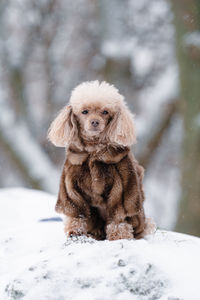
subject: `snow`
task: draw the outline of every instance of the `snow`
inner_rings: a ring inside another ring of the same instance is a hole
[[[58,214],[54,213],[55,197],[43,192],[19,188],[17,189],[0,189],[0,196],[0,280],[0,299],[4,300],[11,299],[41,300],[88,299],[115,299],[119,300],[130,299],[174,299],[197,300],[199,296],[200,239],[187,235],[159,230],[153,235],[140,240],[98,241],[85,237],[68,239],[64,236],[62,222],[42,222],[40,220],[58,218]]]
[[[1,99],[0,106],[2,113],[0,120],[0,128],[5,139],[8,144],[12,145],[12,148],[17,155],[27,168],[31,176],[40,183],[41,187],[53,193],[56,193],[59,181],[59,174],[47,155],[39,144],[35,140],[28,129],[24,121],[16,121],[14,115],[10,109],[6,102],[7,98]],[[48,175],[51,174],[51,176]]]
[[[164,135],[162,139],[158,149],[156,150],[147,170],[144,179],[144,184],[146,199],[149,199],[145,203],[145,209],[148,214],[152,216],[156,223],[159,224],[159,227],[164,228],[168,230],[172,230],[176,226],[179,204],[181,197],[181,176],[179,158],[179,153],[176,152],[176,148],[177,146],[181,147],[182,138],[183,134],[182,129],[183,127],[182,122],[182,118],[178,115],[176,115],[172,118],[170,127]],[[168,172],[163,172],[163,166],[168,166]]]
[[[155,123],[159,126],[162,119],[162,115],[166,112],[161,110],[166,105],[172,102],[177,98],[178,90],[176,87],[178,86],[178,71],[176,66],[171,66],[162,74],[157,82],[157,87],[151,87],[145,90],[141,93],[140,102],[140,106],[143,107],[142,113],[136,119],[136,124],[137,132],[140,137],[144,137],[150,134],[149,131],[147,134],[145,126],[152,129],[150,130],[153,132],[156,130]],[[151,104],[154,103],[154,105]],[[146,120],[146,122],[143,121]]]

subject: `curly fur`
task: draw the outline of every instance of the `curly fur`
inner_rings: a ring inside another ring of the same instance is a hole
[[[138,163],[130,151],[130,146],[136,142],[134,123],[133,116],[128,109],[123,97],[114,86],[104,82],[93,81],[82,83],[72,91],[71,97],[68,105],[63,108],[51,125],[49,130],[48,139],[57,146],[66,147],[66,159],[61,177],[59,194],[56,206],[56,211],[64,214],[68,217],[65,227],[65,232],[69,235],[79,235],[83,234],[99,239],[107,239],[111,240],[120,239],[141,238],[151,230],[155,226],[147,220],[146,221],[143,207],[144,195],[142,182],[144,170]]]

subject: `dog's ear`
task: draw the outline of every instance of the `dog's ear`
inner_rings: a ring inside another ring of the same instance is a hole
[[[125,105],[122,107],[120,107],[119,111],[115,113],[115,114],[109,125],[109,127],[107,133],[107,137],[111,143],[118,144],[124,146],[130,146],[135,143],[136,143],[135,128],[133,118],[133,116],[126,106]]]
[[[74,115],[72,111],[72,107],[69,105],[62,109],[56,118],[52,123],[48,131],[48,139],[55,145],[59,147],[65,147],[71,143],[74,138],[75,140],[78,134],[77,124]]]

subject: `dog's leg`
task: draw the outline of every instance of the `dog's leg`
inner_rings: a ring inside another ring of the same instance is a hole
[[[78,217],[80,218],[74,217],[67,217],[64,230],[67,235],[67,236],[78,235],[86,235],[98,240],[102,240],[105,239],[104,225],[105,223],[103,219],[101,217],[98,212],[98,209],[94,207],[91,207],[91,212],[90,216],[86,217]]]
[[[57,203],[56,204],[56,211],[63,214],[67,217],[64,230],[67,236],[76,235],[89,235],[89,231],[93,231],[94,225],[94,218],[92,215],[92,210],[89,204],[86,199],[84,199],[76,185],[73,179],[77,173],[77,178],[80,173],[80,166],[74,166],[71,170],[67,169],[67,172],[65,167],[63,168],[63,172],[61,177],[60,186]]]
[[[122,203],[123,195],[123,187],[121,179],[117,171],[116,170],[114,174],[113,175],[115,179],[107,201],[107,217],[105,230],[106,234],[106,238],[109,240],[128,239],[132,239],[133,237],[133,228],[131,224],[128,224],[125,219],[126,216],[124,208]]]
[[[89,219],[83,218],[81,218],[67,217],[64,230],[65,232],[68,236],[77,235],[88,235],[88,232],[93,228],[93,224],[92,223]]]
[[[77,218],[67,217],[67,219],[65,223],[65,227],[64,230],[68,237],[69,236],[78,236],[83,235],[91,237],[98,240],[101,240],[105,238],[103,227],[100,221],[98,223],[91,219],[81,218]]]
[[[106,231],[106,238],[109,240],[128,239],[133,239],[134,236],[133,235],[134,232],[132,224],[129,224],[126,220],[124,210],[120,202],[119,204],[115,209],[110,212],[110,217],[108,218],[105,231]]]

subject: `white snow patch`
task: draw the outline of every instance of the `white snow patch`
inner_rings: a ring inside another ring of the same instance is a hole
[[[88,299],[115,299],[119,300],[130,299],[187,299],[194,300],[198,299],[200,290],[199,285],[199,276],[200,262],[199,257],[200,239],[182,234],[163,231],[157,231],[155,235],[141,240],[98,241],[88,238],[82,237],[78,239],[66,239],[61,222],[37,222],[42,218],[55,217],[54,206],[56,199],[48,194],[36,191],[20,189],[0,190],[0,219],[1,223],[0,242],[0,283],[0,299],[6,300],[11,299],[41,300]],[[14,213],[16,210],[16,218]]]
[[[156,87],[146,89],[141,93],[140,102],[140,106],[144,109],[140,110],[143,112],[139,115],[141,116],[136,117],[136,127],[138,136],[143,137],[147,134],[149,135],[149,131],[147,132],[146,128],[151,128],[152,133],[154,133],[156,127],[155,124],[155,121],[158,125],[162,119],[164,113],[166,112],[162,110],[163,107],[176,99],[178,92],[178,73],[177,66],[174,65],[169,67],[162,75],[158,81]]]
[[[35,142],[34,138],[31,134],[26,125],[24,121],[16,122],[14,114],[10,109],[8,104],[6,102],[7,99],[2,99],[0,103],[1,107],[0,108],[2,112],[0,120],[0,129],[5,138],[7,142],[17,154],[24,163],[29,170],[32,177],[39,182],[44,189],[56,194],[59,181],[59,174],[53,165],[49,158],[40,145]],[[51,176],[48,175],[51,174]]]
[[[155,60],[155,53],[149,49],[148,48],[144,48],[140,46],[134,48],[134,56],[132,59],[132,66],[137,75],[142,76],[144,76],[148,74],[148,72],[150,72]]]
[[[132,39],[129,41],[125,39],[126,40],[121,41],[117,40],[109,40],[102,43],[101,52],[104,56],[117,59],[117,58],[120,59],[129,58],[131,54],[132,48],[134,43],[134,39]]]
[[[177,146],[180,150],[183,135],[182,128],[183,130],[182,119],[179,115],[175,115],[171,121],[171,125],[163,137],[160,144],[153,157],[146,172],[144,181],[145,193],[147,201],[145,201],[145,210],[155,221],[158,226],[167,230],[171,230],[175,227],[177,220],[179,201],[181,194],[181,178],[180,165],[179,152],[176,152]],[[165,170],[163,173],[163,169]]]

